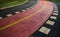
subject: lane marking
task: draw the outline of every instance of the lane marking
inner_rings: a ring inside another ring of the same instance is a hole
[[[0,17],[1,20],[3,18],[1,17]]]
[[[54,4],[56,10],[57,9],[59,8],[55,5]]]
[[[53,15],[58,15],[58,13],[53,13]]]
[[[30,8],[25,8],[28,10]]]
[[[44,4],[41,9],[35,12],[35,13],[25,17],[12,23],[2,27],[0,29],[1,30],[5,29],[12,26],[25,20],[38,13],[40,13],[40,11],[42,11],[46,6],[46,4]]]
[[[58,11],[53,11],[56,13],[58,13]]]
[[[54,9],[54,11],[58,11],[58,9]]]
[[[17,14],[21,12],[15,12]]]
[[[49,25],[54,25],[55,22],[50,20],[49,20],[45,23]]]
[[[51,29],[45,27],[41,27],[39,31],[40,32],[44,33],[44,34],[48,35],[51,30]]]
[[[52,19],[57,19],[57,17],[53,16],[49,17]]]
[[[56,5],[55,9],[58,9]]]
[[[12,16],[12,14],[7,14],[9,15],[5,15],[8,16]]]
[[[26,9],[22,10],[23,12],[27,10],[24,10]]]
[[[29,7],[32,8],[34,7]]]

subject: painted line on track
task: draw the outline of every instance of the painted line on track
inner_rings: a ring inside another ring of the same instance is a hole
[[[41,11],[46,7],[46,4],[44,4],[44,5],[41,9],[30,15],[23,18],[12,23],[2,27],[1,26],[0,30],[2,30],[12,26],[25,20],[29,18],[34,15],[35,15]]]

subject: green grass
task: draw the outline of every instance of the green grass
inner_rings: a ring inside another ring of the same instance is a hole
[[[0,8],[3,8],[12,6],[23,3],[27,1],[28,0],[8,0],[10,1],[6,0],[7,1],[3,0],[5,1],[0,1]]]

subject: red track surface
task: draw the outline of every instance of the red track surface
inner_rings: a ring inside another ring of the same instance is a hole
[[[46,0],[39,0],[42,1],[48,1]]]
[[[43,25],[43,24],[49,17],[52,13],[53,9],[53,6],[51,2],[45,1],[39,1],[35,7],[24,12],[14,15],[10,17],[5,18],[1,20],[0,21],[0,37],[28,37],[40,27]]]

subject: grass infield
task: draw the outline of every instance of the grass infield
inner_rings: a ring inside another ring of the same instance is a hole
[[[27,2],[27,0],[0,0],[0,9],[3,8],[4,8],[12,6],[19,4],[21,5],[23,3]]]

